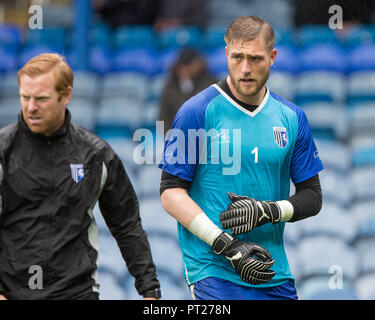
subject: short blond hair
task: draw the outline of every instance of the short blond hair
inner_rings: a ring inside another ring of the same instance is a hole
[[[35,77],[42,74],[48,73],[52,71],[55,77],[55,89],[59,96],[60,97],[67,96],[69,91],[69,87],[73,87],[74,74],[72,70],[62,56],[58,54],[52,54],[48,53],[39,55],[29,60],[18,72],[18,84],[20,84],[20,80],[21,76],[26,75],[31,77]]]
[[[266,46],[269,51],[273,49],[275,42],[274,32],[270,24],[266,22],[260,18],[256,16],[240,16],[233,21],[226,31],[224,39],[227,45],[231,44],[234,40],[242,40],[245,42],[254,40],[258,35],[262,34]]]

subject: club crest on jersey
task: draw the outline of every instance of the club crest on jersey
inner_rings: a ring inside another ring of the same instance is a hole
[[[79,183],[84,177],[84,169],[83,164],[70,164],[72,178],[74,182]]]
[[[273,127],[274,137],[275,140],[279,147],[284,148],[287,146],[288,141],[286,128],[282,127]]]

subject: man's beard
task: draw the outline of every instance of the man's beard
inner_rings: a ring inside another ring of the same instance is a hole
[[[251,90],[246,90],[245,92],[241,86],[241,84],[240,79],[245,78],[250,78],[248,77],[242,77],[238,79],[236,79],[230,69],[227,71],[229,72],[230,80],[232,84],[240,95],[246,97],[250,97],[254,96],[259,93],[266,83],[269,77],[270,73],[270,69],[267,69],[266,71],[261,78],[254,81]]]

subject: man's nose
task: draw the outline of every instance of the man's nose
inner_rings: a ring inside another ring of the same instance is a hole
[[[38,109],[38,105],[35,99],[33,98],[31,98],[28,103],[27,108],[27,109],[29,112],[33,112],[37,110]]]
[[[250,74],[251,72],[251,65],[248,60],[245,59],[242,64],[241,66],[241,70],[242,74]]]

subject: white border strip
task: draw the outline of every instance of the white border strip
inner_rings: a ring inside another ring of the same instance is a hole
[[[266,93],[260,105],[252,112],[246,109],[239,104],[235,101],[224,91],[216,84],[211,85],[214,86],[227,100],[237,108],[248,115],[252,117],[255,117],[263,108],[268,100],[269,96],[269,90],[266,86]]]

